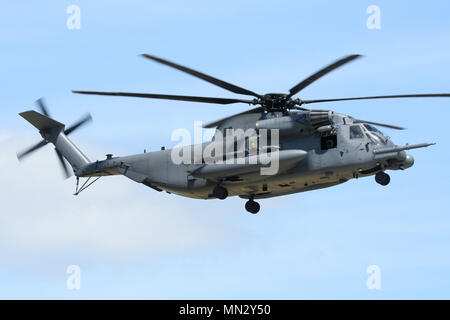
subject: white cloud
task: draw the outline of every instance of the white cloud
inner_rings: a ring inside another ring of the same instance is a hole
[[[48,146],[32,155],[20,164],[15,155],[16,151],[36,141],[36,136],[26,136],[22,134],[0,133],[0,142],[1,154],[0,161],[1,173],[0,254],[1,260],[11,262],[22,261],[34,256],[56,260],[72,255],[80,259],[104,258],[122,261],[130,261],[149,258],[151,255],[178,252],[207,247],[227,246],[242,236],[226,219],[226,215],[220,215],[193,209],[193,203],[197,201],[157,192],[142,185],[138,185],[122,176],[102,178],[89,189],[78,196],[73,196],[75,185],[74,177],[63,182],[56,157]]]

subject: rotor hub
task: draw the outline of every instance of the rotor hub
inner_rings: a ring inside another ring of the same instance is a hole
[[[283,111],[291,108],[295,106],[294,100],[291,99],[287,94],[281,93],[268,93],[267,95],[266,93],[258,103],[262,105],[267,111]]]

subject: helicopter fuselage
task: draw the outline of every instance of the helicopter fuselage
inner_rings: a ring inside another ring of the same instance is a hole
[[[187,163],[175,164],[172,160],[173,149],[150,152],[131,156],[112,158],[97,162],[95,168],[87,168],[78,175],[86,176],[122,174],[133,180],[144,184],[158,191],[165,191],[192,198],[207,199],[216,198],[212,190],[219,185],[227,190],[227,196],[237,196],[254,199],[272,197],[329,187],[346,182],[350,179],[374,175],[380,171],[406,169],[413,165],[414,159],[403,151],[376,153],[377,151],[396,147],[393,142],[374,127],[363,123],[355,123],[352,117],[332,112],[330,125],[318,128],[312,133],[297,132],[298,134],[281,135],[276,152],[280,154],[278,171],[274,174],[262,175],[257,164],[253,167],[245,165],[206,163]],[[261,119],[274,119],[287,116],[280,113],[271,115],[249,114],[234,118],[220,125],[218,130],[233,126],[248,129],[250,124],[255,124]],[[220,174],[200,174],[204,172],[214,172],[216,166]],[[297,116],[303,112],[291,112],[288,116]],[[202,149],[214,142],[201,144]],[[193,153],[197,146],[191,147]]]

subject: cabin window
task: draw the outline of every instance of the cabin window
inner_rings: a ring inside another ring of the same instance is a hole
[[[326,136],[322,136],[321,139],[321,149],[324,150],[332,149],[337,147],[337,136],[335,135],[328,135]]]
[[[351,126],[350,127],[350,139],[359,139],[364,137],[363,131],[359,125],[353,125]]]

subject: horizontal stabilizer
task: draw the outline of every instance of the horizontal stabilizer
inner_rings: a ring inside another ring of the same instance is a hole
[[[43,131],[55,128],[63,128],[65,125],[46,116],[42,114],[32,110],[28,111],[26,111],[19,114],[21,116],[29,122],[34,126],[41,131]]]

